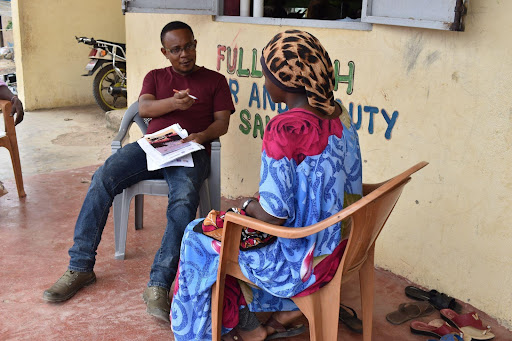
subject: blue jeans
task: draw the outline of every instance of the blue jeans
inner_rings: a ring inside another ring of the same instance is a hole
[[[175,277],[178,265],[181,240],[187,224],[195,218],[199,200],[199,191],[210,170],[210,159],[208,154],[204,149],[193,153],[194,167],[169,167],[155,171],[148,171],[145,153],[135,141],[125,146],[109,157],[106,161],[94,174],[88,191],[76,223],[74,235],[74,245],[69,249],[70,261],[69,266],[70,270],[83,272],[92,271],[95,264],[95,256],[114,197],[128,187],[143,180],[164,178],[169,186],[169,192],[167,212],[167,224],[160,247],[155,256],[151,269],[148,286],[157,286],[169,289]]]

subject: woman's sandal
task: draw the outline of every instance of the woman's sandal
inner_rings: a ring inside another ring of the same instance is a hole
[[[279,338],[283,338],[295,336],[302,334],[306,329],[306,328],[303,324],[287,328],[279,322],[271,315],[267,321],[262,325],[265,327],[270,327],[276,330],[276,332],[272,334],[268,335],[265,341],[269,340],[273,340]]]
[[[340,305],[339,316],[339,320],[343,323],[352,331],[358,333],[362,333],[363,331],[362,322],[358,317],[354,309],[345,305],[341,304]]]
[[[434,307],[439,310],[448,308],[461,313],[462,306],[453,298],[443,293],[438,292],[437,290],[433,290],[427,291],[414,286],[407,286],[405,289],[405,295],[413,299],[424,301],[428,301]]]
[[[461,331],[451,326],[447,323],[441,319],[435,319],[427,323],[429,324],[419,321],[412,321],[410,327],[411,332],[414,334],[433,336],[439,338],[443,337],[444,335],[453,334],[460,335]]]
[[[492,340],[495,336],[491,331],[490,326],[484,326],[482,322],[479,318],[477,313],[473,312],[465,314],[458,314],[454,311],[450,309],[442,309],[440,312],[442,318],[452,325],[458,328],[463,332],[465,337],[470,337],[474,340]]]

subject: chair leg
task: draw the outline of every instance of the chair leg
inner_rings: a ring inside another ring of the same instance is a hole
[[[143,219],[144,199],[144,195],[140,194],[135,196],[135,229],[140,231],[143,227]]]
[[[116,196],[113,203],[114,223],[115,245],[115,259],[124,260],[125,256],[128,220],[130,200],[125,189],[124,191]]]
[[[321,292],[319,291],[307,296],[302,297],[292,298],[294,302],[304,314],[308,320],[310,332],[310,341],[337,341],[338,335],[339,308],[340,296],[340,287],[339,282],[336,284],[331,282],[323,287]]]
[[[216,281],[212,287],[212,299],[211,303],[212,321],[212,341],[221,341],[222,319],[224,290],[224,280],[221,281],[223,282],[220,286]]]
[[[373,306],[374,302],[374,245],[368,252],[368,256],[366,260],[359,271],[362,312],[363,334],[363,341],[371,341],[372,339]]]
[[[14,173],[17,190],[19,198],[22,198],[26,196],[24,189],[22,174],[20,158],[19,157],[19,152],[17,142],[15,136],[9,136],[10,144],[11,145],[9,149],[10,154]]]
[[[210,193],[208,183],[208,179],[206,179],[203,184],[200,190],[200,200],[198,209],[199,211],[199,216],[202,217],[206,217],[211,210],[213,209],[211,204]]]

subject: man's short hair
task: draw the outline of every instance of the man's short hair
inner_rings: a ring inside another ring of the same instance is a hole
[[[167,32],[168,32],[179,29],[186,29],[188,30],[194,35],[192,30],[190,26],[187,24],[183,22],[179,21],[172,21],[165,25],[161,32],[161,42],[163,46],[163,40]]]

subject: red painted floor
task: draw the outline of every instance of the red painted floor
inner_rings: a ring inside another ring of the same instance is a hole
[[[141,296],[147,282],[154,254],[158,248],[165,223],[164,214],[166,199],[161,197],[146,197],[144,230],[134,231],[132,215],[128,234],[126,259],[122,261],[114,259],[113,221],[109,218],[98,252],[96,267],[97,283],[80,291],[76,296],[67,302],[59,304],[49,304],[42,300],[42,292],[54,283],[66,270],[68,262],[67,250],[71,245],[75,220],[89,184],[89,180],[96,166],[60,172],[24,177],[27,197],[21,200],[17,197],[13,180],[2,180],[11,193],[0,198],[0,241],[2,245],[0,256],[0,340],[173,340],[169,325],[159,322],[146,314]],[[404,288],[412,283],[389,272],[376,269],[376,288],[373,330],[373,340],[426,340],[430,338],[411,334],[408,323],[398,326],[391,325],[385,319],[385,315],[394,310],[401,303],[411,301],[404,295]],[[357,278],[353,278],[343,287],[342,302],[360,311]],[[478,311],[483,321],[491,326],[497,340],[512,340],[512,334],[483,312]],[[339,325],[339,340],[362,340],[362,336],[349,331],[343,324]],[[419,319],[426,322],[439,317],[437,310],[433,315]],[[309,336],[305,334],[288,340],[309,340]],[[470,305],[464,305],[464,311],[474,310]]]

